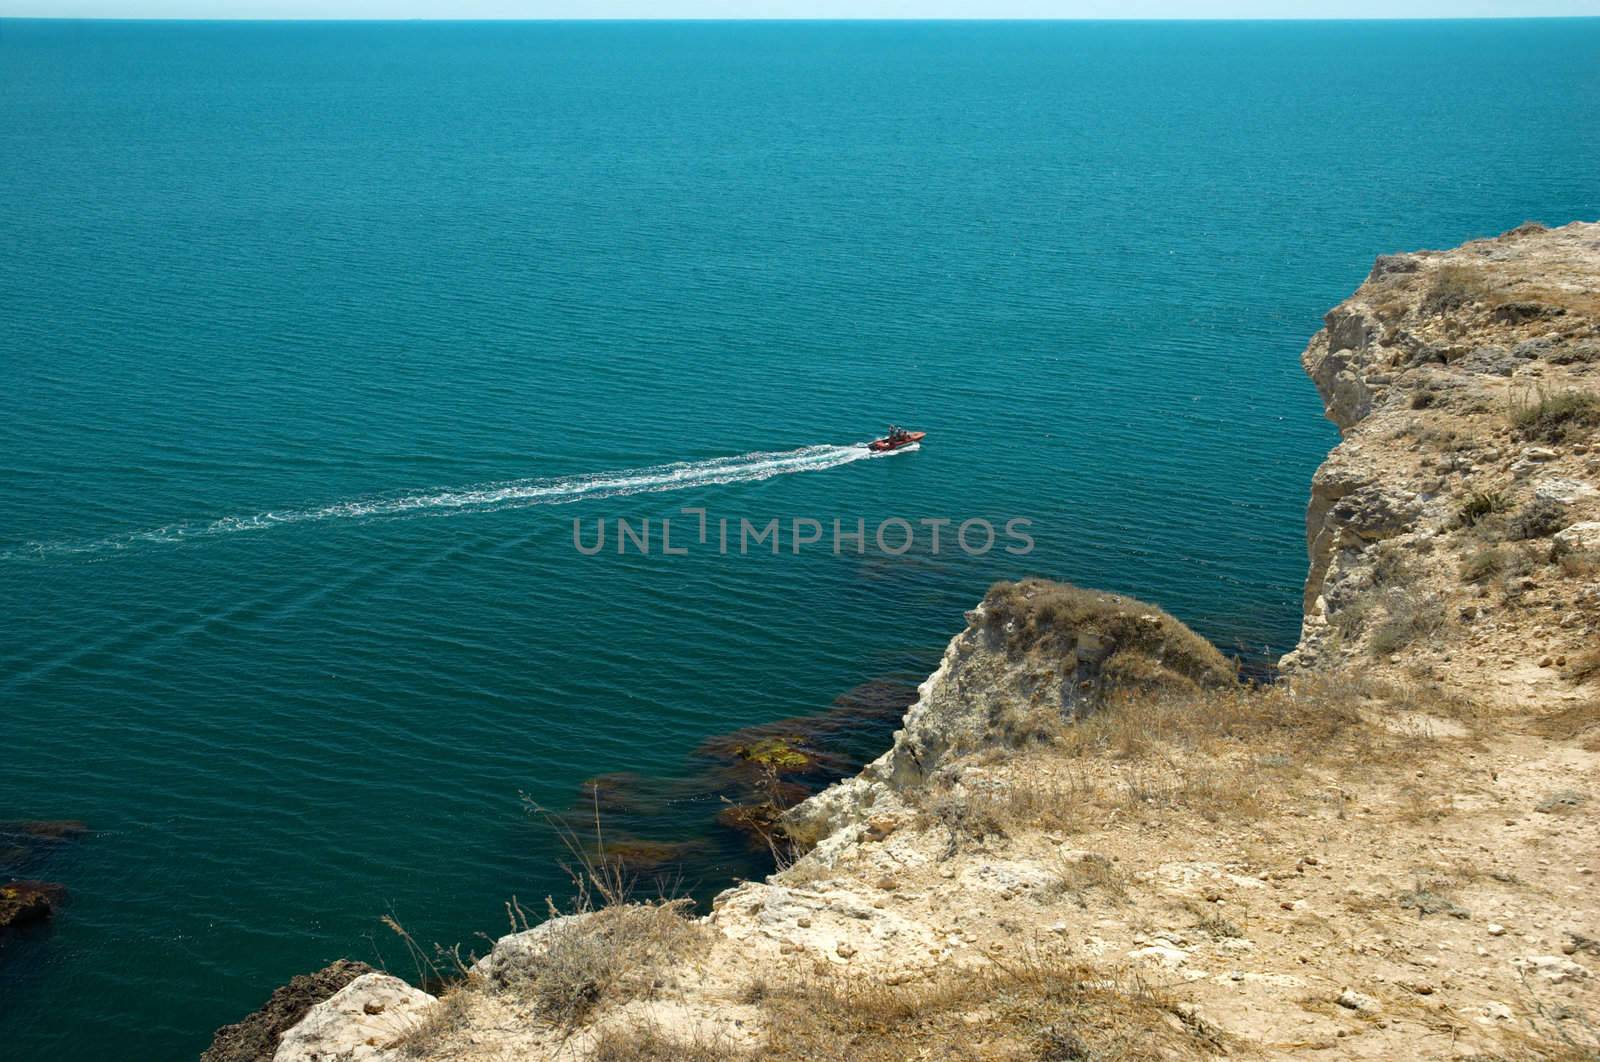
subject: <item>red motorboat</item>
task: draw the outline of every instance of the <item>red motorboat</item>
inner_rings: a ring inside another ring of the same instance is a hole
[[[896,450],[916,444],[924,438],[926,433],[921,431],[907,431],[896,426],[891,426],[887,436],[873,441],[868,444],[870,450],[880,452]]]

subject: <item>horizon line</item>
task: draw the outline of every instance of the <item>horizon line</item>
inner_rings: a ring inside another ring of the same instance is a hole
[[[455,24],[588,23],[963,23],[1295,23],[1325,22],[1348,23],[1557,21],[1600,20],[1600,14],[1535,14],[1436,16],[1407,15],[1337,16],[1330,15],[1151,17],[1126,16],[1073,17],[1021,16],[816,16],[755,16],[732,17],[692,16],[449,17],[428,15],[395,17],[373,16],[212,16],[154,15],[123,16],[105,15],[11,15],[0,13],[0,22],[107,22],[128,23],[151,22],[211,23],[357,23],[390,24],[423,22]]]

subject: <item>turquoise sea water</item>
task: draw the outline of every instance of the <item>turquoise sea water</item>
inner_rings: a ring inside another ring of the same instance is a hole
[[[0,22],[0,819],[83,818],[92,837],[1,853],[0,874],[64,881],[71,895],[53,929],[0,940],[0,1041],[18,1059],[183,1058],[291,975],[345,954],[411,968],[377,917],[391,912],[426,944],[504,930],[503,900],[567,894],[550,833],[524,814],[519,794],[565,809],[588,777],[618,770],[657,779],[653,836],[701,842],[681,873],[700,895],[758,867],[708,821],[719,805],[695,748],[722,731],[819,710],[863,683],[918,681],[991,580],[1037,572],[1154,599],[1227,647],[1277,653],[1296,637],[1307,480],[1335,437],[1295,360],[1322,313],[1360,282],[1378,251],[1454,244],[1521,223],[1600,217],[1600,21],[1388,24],[185,24]],[[738,519],[1031,518],[1033,554],[831,554],[826,541],[797,555],[580,556],[570,521],[675,516],[683,505]],[[931,432],[920,451],[873,460],[850,448],[894,419]]]

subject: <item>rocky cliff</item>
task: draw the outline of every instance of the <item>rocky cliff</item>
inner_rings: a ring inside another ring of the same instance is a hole
[[[1574,224],[1551,231],[1535,224],[1446,252],[1385,255],[1356,294],[1331,311],[1301,359],[1344,438],[1314,476],[1307,525],[1310,560],[1302,638],[1285,669],[1332,668],[1373,655],[1383,663],[1448,665],[1465,649],[1474,661],[1577,660],[1595,641],[1593,589],[1578,559],[1553,568],[1554,553],[1583,557],[1600,546],[1600,449],[1594,434],[1600,423],[1600,287],[1596,275],[1598,226]],[[1450,678],[1478,689],[1481,680],[1452,666]]]
[[[1240,685],[1220,653],[1154,605],[1037,580],[996,586],[967,617],[885,754],[859,774],[787,812],[784,827],[808,851],[769,879],[728,889],[702,919],[671,903],[609,902],[508,935],[437,999],[383,974],[356,976],[272,1043],[276,1059],[1004,1059],[1262,1057],[1374,1058],[1593,1058],[1600,1047],[1600,904],[1594,882],[1600,785],[1600,507],[1600,225],[1525,228],[1451,251],[1383,256],[1357,293],[1330,313],[1302,359],[1345,438],[1316,475],[1307,519],[1310,560],[1303,637],[1274,686]]]

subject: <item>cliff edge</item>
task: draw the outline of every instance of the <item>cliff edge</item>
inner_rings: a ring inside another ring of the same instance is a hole
[[[1530,226],[1450,251],[1383,256],[1359,291],[1330,313],[1302,359],[1344,438],[1316,475],[1307,516],[1309,567],[1303,635],[1275,685],[1241,684],[1218,651],[1158,607],[1038,579],[996,585],[967,617],[885,754],[859,774],[786,812],[784,831],[804,852],[767,880],[729,888],[702,919],[675,903],[629,903],[601,873],[591,885],[603,901],[503,938],[437,998],[380,973],[356,976],[273,1041],[277,1062],[323,1059],[1044,1059],[1257,1057],[1591,1059],[1600,1051],[1600,826],[1600,225]]]

